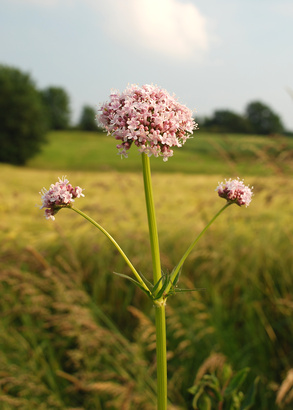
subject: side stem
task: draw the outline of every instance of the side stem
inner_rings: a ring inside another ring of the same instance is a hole
[[[109,239],[119,252],[129,267],[140,284],[147,292],[149,294],[151,293],[147,286],[142,279],[131,262],[126,255],[119,245],[111,235],[100,225],[94,220],[86,214],[77,208],[76,208],[72,206],[69,208],[71,209],[83,217],[91,223],[97,228]]]
[[[216,214],[209,222],[191,244],[186,251],[173,271],[170,278],[170,282],[165,291],[165,293],[168,293],[173,283],[183,264],[193,249],[196,244],[203,235],[212,224],[218,217],[231,203],[227,202]]]

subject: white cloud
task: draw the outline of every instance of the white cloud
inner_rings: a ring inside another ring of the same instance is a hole
[[[205,18],[193,3],[180,0],[86,0],[89,5],[98,12],[99,16],[98,20],[102,22],[103,31],[113,40],[129,49],[150,54],[155,57],[160,56],[183,59],[201,59],[204,54],[208,49],[209,44],[209,40],[207,32],[207,22]],[[80,2],[84,2],[84,0],[13,0],[14,2],[34,5],[38,7],[60,7],[62,4],[69,7]]]
[[[209,43],[206,26],[206,20],[198,10],[193,3],[183,3],[178,0],[109,0],[105,1],[97,0],[88,0],[92,5],[96,6],[103,17],[104,29],[106,33],[118,42],[123,44],[128,48],[133,48],[142,52],[148,51],[160,55],[185,59],[196,57],[200,57],[207,51]]]

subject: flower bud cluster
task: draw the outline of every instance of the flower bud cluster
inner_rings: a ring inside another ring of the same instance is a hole
[[[176,99],[168,94],[168,92],[156,86],[150,85],[144,85],[141,88],[133,84],[122,93],[117,92],[110,95],[110,102],[104,103],[99,110],[97,117],[98,122],[108,131],[108,135],[113,135],[116,139],[122,141],[117,146],[121,155],[127,158],[127,152],[133,143],[138,147],[140,152],[146,153],[149,156],[154,155],[155,157],[162,156],[165,162],[173,155],[173,147],[181,147],[186,141],[197,127],[190,110],[185,106],[178,103]]]
[[[244,185],[244,182],[238,178],[233,180],[230,178],[229,180],[225,180],[225,183],[221,182],[216,189],[218,195],[226,200],[231,203],[235,203],[240,206],[245,205],[246,207],[250,204],[252,197],[253,193],[252,191],[253,187],[251,188],[248,186]]]
[[[40,209],[45,208],[45,215],[46,219],[50,219],[55,220],[55,214],[63,207],[69,206],[73,202],[75,198],[79,198],[84,196],[83,192],[82,194],[83,189],[78,186],[74,188],[64,176],[61,180],[59,177],[59,181],[51,185],[49,190],[43,189],[40,193],[42,196],[42,205]]]

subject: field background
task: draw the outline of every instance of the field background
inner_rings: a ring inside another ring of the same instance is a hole
[[[146,296],[111,272],[130,273],[122,259],[103,235],[67,208],[58,214],[55,222],[47,221],[39,209],[41,188],[55,182],[59,176],[66,175],[72,184],[85,188],[85,198],[76,201],[76,206],[94,218],[114,236],[139,271],[151,279],[151,265],[140,158],[135,148],[130,149],[129,158],[121,160],[115,149],[115,141],[104,134],[73,131],[51,133],[42,152],[22,168],[0,164],[0,237],[1,299],[0,408],[6,410],[15,409],[147,409],[155,409],[155,367],[154,308]],[[170,272],[190,243],[210,219],[225,203],[214,193],[217,184],[226,178],[239,176],[254,187],[254,198],[248,209],[230,206],[208,231],[185,263],[180,281],[180,287],[206,289],[197,292],[178,295],[169,299],[167,307],[168,367],[170,409],[192,409],[192,395],[187,391],[193,384],[198,372],[220,372],[225,359],[235,371],[249,367],[250,373],[242,391],[247,392],[255,378],[259,377],[255,409],[290,409],[292,405],[293,331],[293,300],[292,296],[293,252],[292,196],[293,188],[293,139],[277,136],[269,137],[197,133],[165,163],[160,159],[151,158],[163,271]]]

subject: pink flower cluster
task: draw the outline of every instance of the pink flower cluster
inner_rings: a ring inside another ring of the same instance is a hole
[[[231,203],[235,203],[240,206],[245,204],[246,208],[250,203],[252,198],[253,193],[252,191],[253,187],[249,189],[249,186],[244,185],[244,182],[238,178],[233,180],[230,178],[229,180],[225,180],[225,183],[221,182],[216,189],[220,197],[224,198]]]
[[[61,180],[59,177],[59,181],[51,185],[49,190],[43,189],[40,193],[42,196],[42,205],[40,209],[45,208],[45,215],[46,219],[50,219],[55,220],[54,215],[63,207],[69,206],[75,199],[85,195],[82,193],[83,189],[78,186],[74,188],[64,176]]]
[[[162,156],[165,162],[173,155],[172,147],[181,147],[186,141],[197,127],[191,112],[186,106],[179,104],[175,98],[170,96],[168,92],[156,86],[150,85],[145,85],[141,87],[132,85],[121,94],[118,92],[110,94],[110,102],[104,103],[99,110],[100,112],[97,116],[99,123],[108,131],[108,135],[113,135],[116,139],[122,141],[117,146],[120,154],[127,158],[127,152],[133,143],[139,147],[139,151],[145,153],[149,156],[154,155],[155,157]]]

